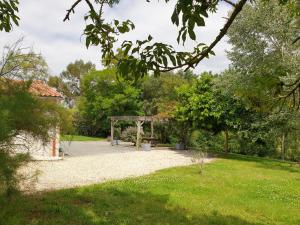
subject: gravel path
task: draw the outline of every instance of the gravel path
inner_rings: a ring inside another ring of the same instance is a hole
[[[39,179],[36,186],[37,190],[59,189],[62,188],[79,186],[103,182],[108,180],[112,180],[143,175],[148,174],[157,170],[170,167],[188,165],[192,164],[192,153],[185,151],[177,151],[166,149],[167,148],[154,149],[150,151],[136,151],[135,148],[128,146],[110,146],[110,144],[106,142],[72,142],[71,145],[64,143],[64,148],[67,154],[64,160],[56,161],[46,161],[36,162],[27,168],[36,169],[40,171]],[[213,159],[206,159],[207,163]]]

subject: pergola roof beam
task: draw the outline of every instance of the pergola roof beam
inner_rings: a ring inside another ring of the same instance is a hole
[[[168,118],[163,117],[165,118],[154,116],[112,116],[108,118],[113,121],[121,120],[122,121],[150,121],[148,122],[155,121],[160,121],[158,122],[168,121]]]

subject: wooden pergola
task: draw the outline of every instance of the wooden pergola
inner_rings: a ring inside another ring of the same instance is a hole
[[[150,122],[151,124],[151,138],[153,138],[154,132],[154,122],[167,122],[169,118],[160,116],[156,115],[158,116],[112,116],[108,118],[111,120],[111,144],[113,147],[114,143],[114,125],[119,121],[133,121],[135,122],[137,127],[137,131],[136,142],[137,150],[139,150],[141,136],[142,126],[144,123],[145,122]]]

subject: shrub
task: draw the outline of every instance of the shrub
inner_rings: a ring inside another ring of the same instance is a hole
[[[137,131],[136,127],[129,127],[127,128],[122,132],[121,137],[122,140],[127,142],[131,142],[135,144],[133,145],[136,145],[136,135]]]
[[[215,134],[209,131],[201,130],[196,130],[191,133],[191,134],[189,142],[191,148],[198,149],[202,151],[217,152],[219,152],[223,150],[224,141],[221,134]]]
[[[19,174],[18,173],[19,168],[27,164],[27,163],[30,159],[30,158],[29,154],[19,154],[13,155],[8,152],[1,149],[0,154],[0,194],[5,194],[9,197],[13,194],[19,190],[19,186],[24,179],[26,179],[26,177]]]
[[[41,56],[30,51],[29,52],[21,46],[22,39],[21,39],[11,46],[5,46],[3,50],[3,54],[0,58],[0,194],[6,193],[9,196],[21,186],[20,181],[26,179],[25,174],[21,174],[19,169],[27,163],[30,159],[29,154],[23,153],[16,154],[16,150],[25,148],[26,150],[30,147],[26,144],[30,142],[24,135],[46,142],[49,140],[49,130],[55,127],[59,126],[68,130],[71,126],[70,124],[71,118],[70,114],[61,106],[57,105],[52,99],[42,99],[31,94],[30,89],[33,80],[40,79],[47,73],[47,65]],[[29,170],[24,172],[31,172]]]

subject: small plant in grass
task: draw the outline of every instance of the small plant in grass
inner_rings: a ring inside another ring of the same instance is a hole
[[[194,153],[192,158],[192,162],[199,165],[200,169],[200,174],[202,174],[204,169],[204,161],[206,157],[207,159],[207,152],[202,151],[198,151]]]

